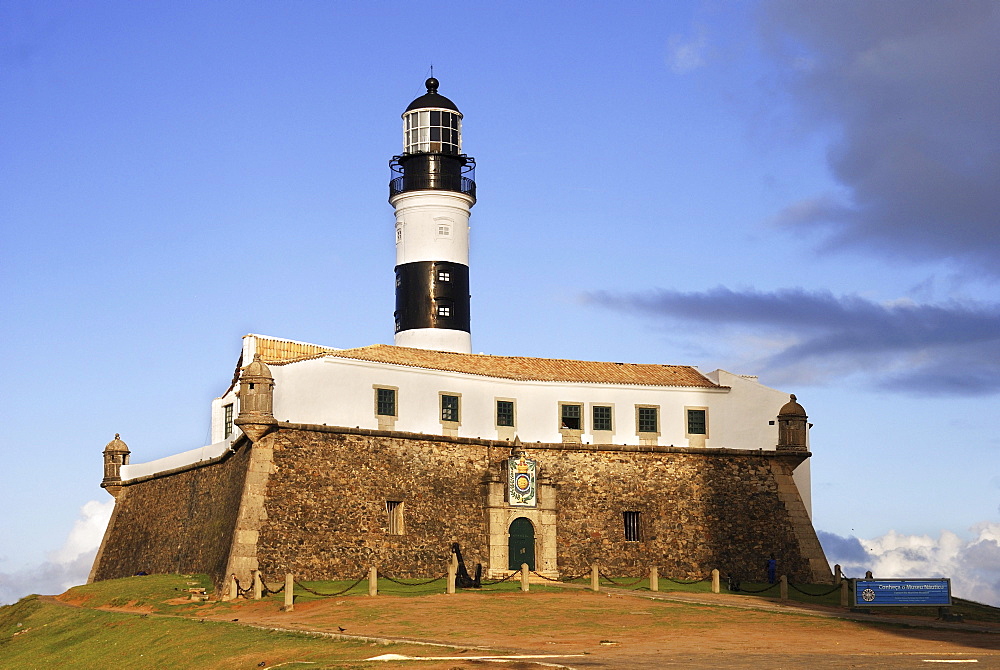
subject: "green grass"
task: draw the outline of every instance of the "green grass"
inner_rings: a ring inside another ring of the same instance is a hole
[[[100,582],[71,588],[67,593],[67,598],[91,608],[132,606],[152,608],[153,612],[178,614],[197,609],[202,603],[188,600],[183,603],[169,604],[165,601],[178,598],[189,598],[189,588],[205,588],[207,593],[212,594],[212,583],[206,575],[187,575],[171,574],[160,575],[137,576]]]
[[[371,665],[354,661],[384,652],[364,644],[334,641],[301,634],[265,631],[228,623],[159,616],[144,617],[97,610],[71,608],[45,602],[32,595],[13,605],[0,608],[0,665],[11,670],[64,667],[84,670],[123,667],[139,670],[218,668],[222,670],[257,667],[260,662],[266,667],[296,660],[310,661],[309,668],[363,668]]]
[[[200,603],[187,600],[187,588],[211,586],[202,575],[155,575],[107,581],[71,589],[63,598],[84,607],[69,607],[32,595],[13,605],[0,608],[0,667],[13,669],[67,667],[84,669],[113,667],[198,669],[271,667],[281,663],[283,668],[370,668],[361,659],[390,651],[406,654],[415,651],[403,644],[389,648],[328,639],[306,634],[260,630],[228,621],[245,608],[257,607],[249,601]],[[508,611],[533,632],[539,624],[531,615],[539,601],[518,594],[518,579],[479,590],[461,590],[470,597],[453,601],[456,615],[473,621],[481,598],[503,598]],[[562,613],[579,612],[557,626],[549,621],[553,635],[559,635],[561,625],[572,627],[565,632],[579,633],[580,627],[593,626],[595,636],[604,632],[599,612],[604,611],[604,600],[586,590],[532,583],[531,593],[572,593],[581,596],[575,605],[561,600]],[[367,597],[367,582],[363,582],[336,598],[351,599],[355,613],[375,621],[387,619],[396,630],[415,635],[423,632],[425,621],[418,616],[403,621],[389,600]],[[685,607],[659,600],[661,606],[637,605],[637,624],[697,627],[702,623]],[[445,591],[443,580],[421,585],[401,585],[380,579],[380,594],[413,597],[438,595]],[[1000,609],[956,598],[952,611],[971,621],[1000,622]],[[679,584],[661,579],[660,590],[711,595],[711,582]],[[878,613],[937,617],[937,608],[881,608]],[[790,588],[789,596],[800,601],[839,605],[839,591],[814,599]],[[352,585],[350,581],[305,583],[319,592],[332,593]],[[95,608],[130,605],[149,609],[149,616],[104,611]],[[747,598],[777,599],[777,589],[760,594],[736,593]],[[271,595],[263,606],[269,609],[283,603],[283,594]],[[302,603],[319,597],[296,590],[297,602]],[[816,593],[831,589],[827,584],[799,588]],[[202,620],[210,612],[226,621]],[[758,589],[767,585],[746,583],[745,588]],[[632,585],[632,590],[649,586],[644,581]],[[406,663],[399,667],[420,667],[420,663]],[[310,662],[301,666],[293,661]]]

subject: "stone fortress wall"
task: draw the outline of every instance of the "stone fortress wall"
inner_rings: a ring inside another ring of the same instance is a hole
[[[248,442],[245,447],[214,462],[129,482],[117,493],[115,508],[90,576],[90,582],[129,576],[139,573],[208,573],[218,583],[225,574],[250,457]]]
[[[504,528],[491,527],[492,511],[504,512],[504,520],[526,515],[538,527],[539,513],[517,509],[491,510],[511,447],[508,442],[282,423],[252,445],[242,438],[235,456],[180,472],[124,485],[92,578],[105,579],[145,572],[207,572],[220,585],[229,573],[248,581],[250,569],[259,568],[267,581],[279,581],[286,571],[305,579],[356,579],[371,565],[394,577],[432,577],[444,572],[452,541],[460,544],[468,567],[482,562],[494,574],[507,569]],[[608,575],[637,575],[653,565],[672,578],[703,578],[713,567],[746,580],[764,580],[766,561],[773,553],[781,571],[797,582],[828,580],[830,571],[790,473],[809,454],[672,447],[533,443],[521,446],[540,466],[539,507],[554,511],[554,523],[537,530],[537,542],[553,550],[554,562],[537,568],[552,575],[579,575],[596,561]],[[639,511],[642,521],[641,541],[625,541],[622,511]],[[402,501],[402,534],[390,534],[386,501]]]

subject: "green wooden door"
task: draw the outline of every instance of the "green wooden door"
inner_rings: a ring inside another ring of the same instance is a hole
[[[522,563],[527,563],[529,570],[535,570],[534,541],[534,530],[532,524],[527,518],[519,517],[512,522],[509,529],[509,541],[508,545],[509,555],[509,570],[519,570]]]

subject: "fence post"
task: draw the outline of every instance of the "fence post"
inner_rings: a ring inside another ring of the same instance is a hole
[[[711,571],[712,587],[712,593],[716,594],[720,593],[720,573],[718,569],[714,569]]]
[[[368,582],[368,592],[370,596],[376,596],[378,593],[378,572],[376,566],[371,566],[369,571]]]
[[[251,570],[251,576],[253,584],[253,600],[260,600],[262,596],[262,584],[260,574],[258,570]]]
[[[788,585],[787,576],[783,574],[780,577],[779,591],[781,601],[788,601]]]
[[[841,568],[840,564],[835,564],[834,568],[835,584],[840,585],[843,580],[842,568]]]
[[[650,591],[654,592],[658,592],[658,567],[653,565],[650,569],[649,578],[649,585]]]
[[[591,587],[592,591],[596,592],[600,592],[599,567],[597,563],[592,564],[591,571]]]
[[[285,577],[284,598],[284,611],[289,612],[294,610],[294,578],[292,573],[286,573]]]
[[[447,569],[447,585],[446,592],[449,594],[453,594],[456,592],[455,588],[455,584],[456,570],[454,562],[449,561]]]
[[[521,592],[529,592],[529,568],[526,563],[522,563],[520,572],[521,586]]]
[[[843,607],[849,607],[849,580],[841,580],[840,601],[840,605]]]

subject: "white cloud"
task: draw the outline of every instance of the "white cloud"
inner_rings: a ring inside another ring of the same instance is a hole
[[[62,547],[49,553],[48,560],[39,565],[7,573],[0,573],[0,604],[9,604],[30,593],[60,593],[73,586],[85,583],[114,507],[114,499],[105,502],[89,501],[82,506],[80,514]]]
[[[668,40],[668,52],[667,61],[672,71],[679,74],[683,74],[703,66],[705,62],[705,52],[707,48],[707,39],[701,30],[697,36],[686,38],[677,34],[671,35]]]
[[[976,535],[972,540],[966,540],[945,529],[936,539],[928,535],[903,535],[892,531],[882,536],[870,539],[846,538],[820,531],[819,535],[830,563],[840,563],[846,577],[861,577],[869,569],[876,578],[927,578],[946,577],[951,579],[953,595],[967,599],[1000,607],[1000,523],[982,522],[971,529]]]

